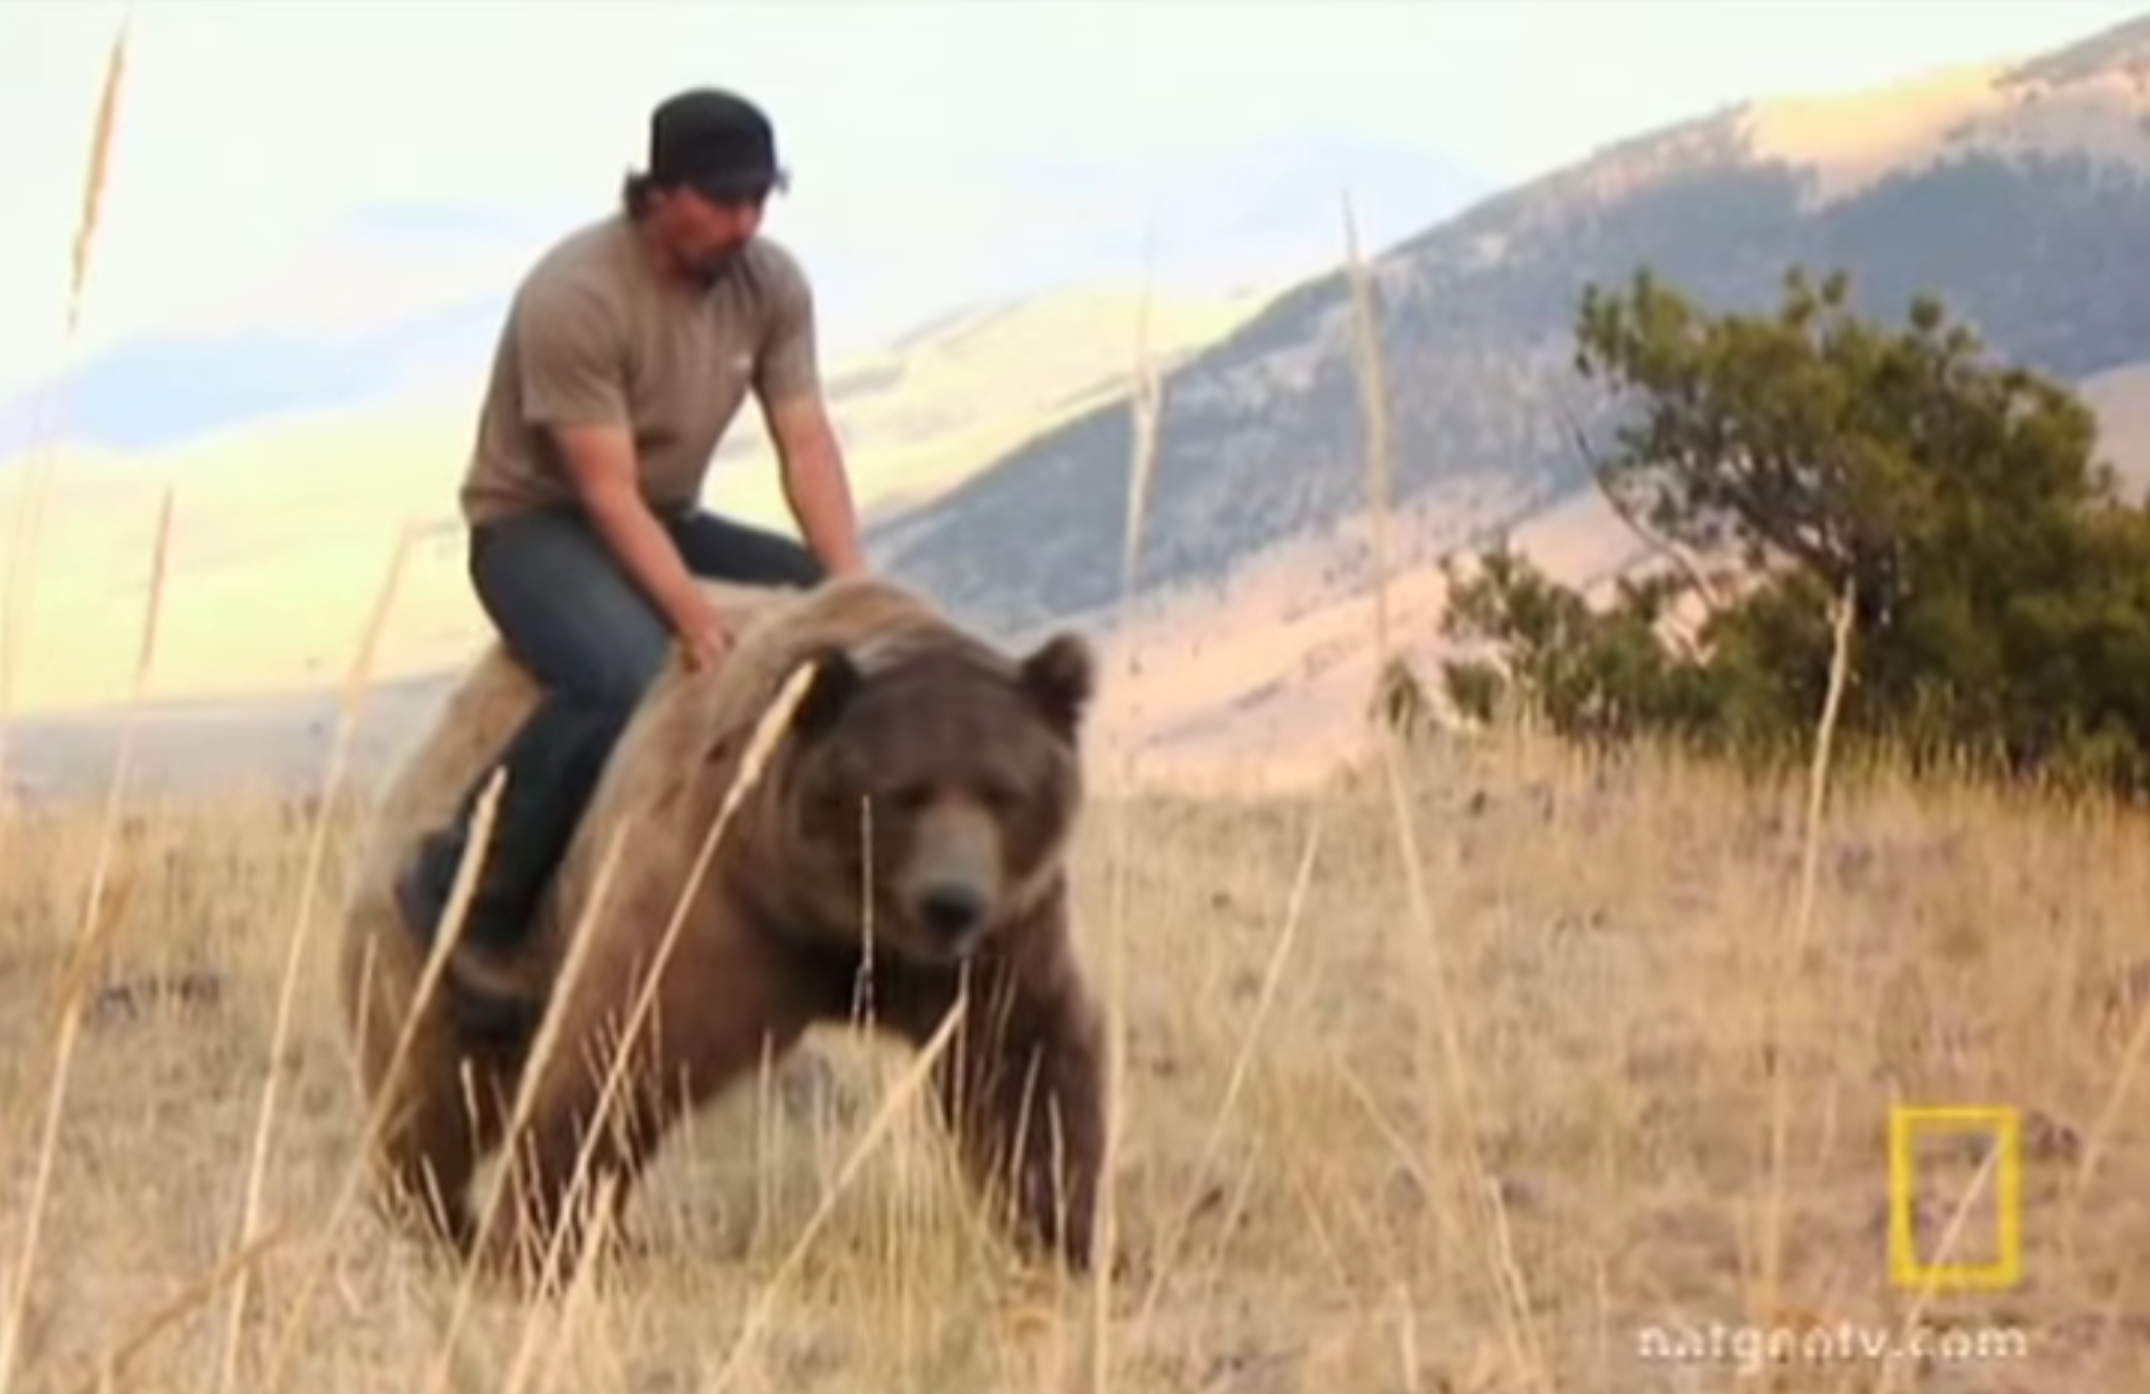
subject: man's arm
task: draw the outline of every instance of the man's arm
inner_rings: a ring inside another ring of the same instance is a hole
[[[641,495],[636,454],[625,396],[619,338],[604,300],[570,286],[533,288],[517,307],[516,348],[523,390],[521,409],[525,422],[546,430],[557,444],[575,490],[596,528],[628,573],[677,628],[690,613],[699,593],[677,549]]]
[[[836,577],[866,572],[845,460],[825,404],[819,382],[814,311],[810,288],[802,272],[787,262],[776,286],[771,330],[758,363],[754,385],[767,429],[779,457],[785,499],[810,551]]]
[[[859,539],[855,511],[842,452],[818,391],[785,400],[765,410],[765,420],[781,462],[783,490],[789,507],[811,551],[834,576],[859,575],[867,570]]]
[[[698,590],[675,544],[640,493],[636,456],[630,431],[625,426],[563,425],[551,428],[577,492],[595,527],[624,567],[676,629],[697,601]]]

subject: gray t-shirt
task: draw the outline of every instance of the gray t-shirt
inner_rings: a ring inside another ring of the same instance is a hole
[[[625,424],[633,430],[643,496],[659,511],[682,511],[698,502],[714,452],[750,391],[767,409],[818,389],[813,301],[806,275],[789,251],[765,237],[754,238],[717,282],[705,291],[664,277],[652,263],[631,220],[617,213],[565,237],[531,269],[517,291],[496,349],[474,448],[459,496],[465,519],[476,524],[575,499],[573,484],[547,426]]]

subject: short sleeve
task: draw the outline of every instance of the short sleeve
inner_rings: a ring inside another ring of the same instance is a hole
[[[811,287],[802,269],[788,253],[779,251],[771,258],[766,323],[754,378],[754,390],[765,409],[815,392],[819,386],[815,317]]]
[[[570,280],[528,282],[516,306],[512,347],[521,389],[520,413],[526,424],[543,426],[624,424],[630,419],[625,388],[623,342],[613,308],[592,287]]]

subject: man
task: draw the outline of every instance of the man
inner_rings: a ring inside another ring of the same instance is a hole
[[[800,587],[865,570],[845,468],[819,389],[813,304],[808,281],[787,251],[757,234],[767,197],[788,184],[766,115],[732,93],[695,89],[663,101],[650,117],[647,171],[627,177],[618,213],[567,236],[533,267],[519,288],[500,338],[460,501],[469,530],[469,571],[480,602],[506,644],[546,689],[542,701],[502,754],[507,781],[449,978],[477,1023],[508,1007],[492,958],[520,935],[588,803],[609,752],[674,643],[690,666],[720,663],[729,642],[721,618],[695,586],[695,576]],[[781,462],[784,493],[807,546],[712,515],[697,504],[712,455],[748,393],[755,395]],[[468,793],[455,822],[431,836],[399,885],[399,903],[414,932],[428,943],[438,928],[487,773]]]

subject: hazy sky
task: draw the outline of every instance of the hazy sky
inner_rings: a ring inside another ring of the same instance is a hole
[[[357,318],[426,287],[373,283],[362,265],[331,277],[320,264],[240,303],[236,292],[358,206],[448,200],[549,229],[601,209],[640,150],[648,105],[680,85],[736,85],[769,105],[798,183],[769,226],[807,254],[870,240],[903,248],[918,289],[960,300],[976,245],[948,251],[951,228],[1026,228],[1037,238],[1081,236],[1081,228],[1025,224],[1023,195],[1049,161],[1123,174],[1125,199],[1138,203],[1161,167],[1282,132],[1318,131],[1421,145],[1503,181],[1521,180],[1639,130],[1761,92],[1825,92],[2055,45],[2145,8],[2086,0],[1815,0],[1781,4],[1750,0],[1371,0],[953,0],[914,4],[896,0],[611,0],[144,0],[135,11],[129,70],[85,327],[89,343],[178,316]],[[0,226],[0,385],[54,364],[68,254],[96,88],[122,6],[89,0],[0,0],[0,134],[8,212]],[[428,273],[449,285],[488,268],[445,263]]]

